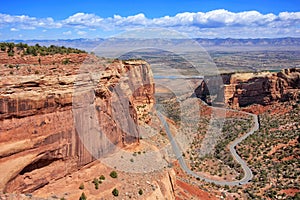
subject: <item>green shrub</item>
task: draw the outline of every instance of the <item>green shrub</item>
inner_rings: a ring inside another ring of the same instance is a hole
[[[84,188],[84,184],[82,182],[79,187],[79,189],[83,190]]]
[[[112,192],[112,193],[114,196],[118,196],[119,194],[119,192],[115,187]]]
[[[143,194],[143,190],[141,189],[139,189],[138,194],[141,195]]]
[[[62,64],[66,65],[69,64],[70,61],[69,58],[65,58],[62,62]]]
[[[40,44],[33,45],[35,46],[30,46],[26,44],[20,43],[16,44],[12,43],[0,42],[0,47],[1,51],[5,51],[7,52],[9,56],[13,56],[15,46],[17,49],[23,51],[21,55],[31,55],[36,56],[38,55],[43,56],[51,54],[51,55],[60,53],[61,54],[77,53],[76,54],[82,53],[86,53],[85,51],[73,48],[67,48],[63,46],[59,47],[60,46],[51,45],[50,47],[42,46],[38,45]]]
[[[112,171],[110,174],[111,177],[113,178],[117,178],[117,176],[118,176],[116,171]]]
[[[13,51],[9,51],[8,54],[8,56],[14,56],[14,52]]]
[[[83,191],[79,199],[80,200],[86,200],[87,198],[87,197]]]
[[[102,175],[98,178],[101,180],[105,180],[105,176],[103,175]]]
[[[95,180],[91,181],[94,183],[95,187],[95,189],[99,189],[99,180],[96,178],[93,179]]]
[[[94,184],[99,183],[99,180],[96,178],[95,177],[93,181],[92,181]]]
[[[6,51],[6,46],[0,46],[1,51]]]

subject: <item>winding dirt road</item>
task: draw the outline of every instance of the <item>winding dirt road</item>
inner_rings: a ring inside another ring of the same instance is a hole
[[[236,146],[246,138],[260,128],[259,127],[258,119],[257,115],[245,112],[239,111],[240,112],[249,115],[253,118],[254,125],[252,127],[249,132],[231,142],[229,146],[230,151],[234,159],[240,164],[243,169],[244,173],[244,177],[240,180],[233,181],[219,180],[215,180],[204,177],[196,173],[189,169],[189,168],[186,164],[182,155],[182,153],[178,146],[177,142],[175,140],[172,135],[169,127],[166,121],[164,116],[159,112],[158,111],[158,116],[163,124],[167,134],[173,150],[180,165],[183,170],[188,174],[196,178],[203,180],[207,182],[212,183],[219,185],[230,185],[230,186],[246,184],[247,183],[253,178],[253,174],[251,170],[248,166],[246,162],[238,155],[235,149]],[[224,109],[222,108],[215,108],[218,109]]]

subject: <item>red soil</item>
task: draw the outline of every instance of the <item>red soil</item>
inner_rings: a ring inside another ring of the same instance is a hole
[[[184,190],[180,192],[182,193],[180,194],[184,194],[185,193],[184,197],[188,196],[197,197],[197,199],[206,200],[215,200],[219,199],[209,193],[199,189],[199,188],[196,187],[188,184],[182,181],[178,180],[176,180],[176,186]],[[182,199],[182,197],[176,197],[176,199]],[[186,199],[185,197],[184,199]]]
[[[288,196],[295,196],[296,193],[300,192],[300,190],[295,188],[291,188],[283,190],[282,189],[279,193],[283,194],[283,193],[287,195]]]

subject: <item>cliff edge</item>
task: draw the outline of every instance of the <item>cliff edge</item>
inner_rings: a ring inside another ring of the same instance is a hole
[[[1,66],[2,76],[0,82],[0,169],[1,173],[0,182],[0,191],[30,193],[46,185],[52,180],[56,180],[79,169],[98,158],[113,150],[117,146],[122,147],[139,142],[139,131],[136,124],[143,123],[150,123],[151,119],[143,117],[152,107],[154,103],[154,84],[150,67],[146,62],[140,60],[126,61],[110,61],[94,57],[86,60],[87,55],[67,55],[69,63],[59,64],[51,61],[51,55],[42,59],[48,61],[41,65],[24,63],[20,63],[14,59],[13,66],[8,63]],[[93,132],[96,124],[99,131],[96,140],[85,141]],[[86,146],[90,144],[96,144],[97,153]],[[86,59],[79,59],[80,63],[74,63],[78,57]],[[106,140],[100,139],[106,136]],[[120,106],[119,102],[124,102]],[[90,118],[95,120],[86,120]]]
[[[216,77],[207,77],[206,80],[201,83],[195,91],[196,96],[200,98],[211,105],[211,96],[215,96],[215,103],[225,103],[225,105],[232,108],[236,108],[243,107],[253,104],[268,105],[274,102],[279,101],[287,101],[290,99],[294,99],[298,97],[298,93],[300,86],[300,68],[292,68],[290,69],[284,69],[279,72],[271,72],[249,73],[244,73],[222,74],[221,77],[223,81],[223,85],[214,85]],[[209,88],[213,88],[218,86],[218,90],[214,94],[210,94]]]

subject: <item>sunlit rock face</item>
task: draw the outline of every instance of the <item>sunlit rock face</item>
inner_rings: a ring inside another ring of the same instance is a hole
[[[96,59],[84,66],[77,66],[76,70],[64,71],[69,66],[57,66],[57,69],[50,73],[45,65],[45,73],[26,75],[21,74],[1,77],[0,84],[0,169],[1,173],[0,182],[0,191],[13,192],[32,192],[48,184],[50,180],[58,179],[79,169],[89,163],[114,150],[115,147],[121,147],[139,142],[139,123],[150,123],[151,119],[147,115],[154,103],[154,84],[150,67],[145,61],[113,61],[108,62]]]
[[[297,98],[298,93],[300,86],[300,68],[293,68],[291,69],[285,69],[280,72],[274,73],[270,72],[252,73],[245,73],[225,74],[221,75],[223,80],[223,84],[219,86],[218,92],[213,92],[214,95],[216,95],[215,102],[222,101],[228,106],[233,108],[244,107],[252,104],[256,104],[267,105],[273,102],[278,101],[287,101],[293,98]],[[211,93],[208,87],[218,87],[216,86],[210,86],[215,78],[213,77],[208,77],[195,91],[196,96],[207,102],[211,104],[210,99]]]

